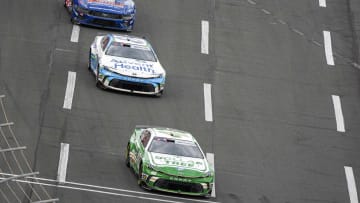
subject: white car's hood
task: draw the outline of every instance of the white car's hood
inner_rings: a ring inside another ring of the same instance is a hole
[[[186,169],[201,171],[205,171],[207,168],[207,164],[204,159],[187,157],[177,156],[152,152],[150,152],[150,154],[152,162],[155,166],[162,167],[178,167]]]
[[[120,57],[108,56],[107,57],[106,55],[101,58],[100,63],[100,67],[105,66],[112,71],[120,74],[123,75],[134,77],[143,78],[151,78],[158,77],[161,75],[165,76],[165,70],[164,70],[159,62],[144,61],[140,60],[125,58]]]

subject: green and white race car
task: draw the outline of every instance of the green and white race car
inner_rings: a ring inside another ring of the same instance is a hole
[[[136,126],[134,131],[127,146],[126,155],[126,165],[133,169],[138,178],[138,184],[145,189],[151,189],[168,192],[200,196],[209,196],[212,190],[214,181],[214,169],[210,167],[200,147],[194,137],[188,132],[163,127],[143,126]]]

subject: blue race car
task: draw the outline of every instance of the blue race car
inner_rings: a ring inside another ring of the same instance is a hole
[[[64,5],[71,14],[71,21],[76,24],[81,24],[99,27],[119,30],[126,31],[132,31],[134,26],[135,17],[136,11],[135,3],[131,0],[65,0]]]
[[[91,45],[89,56],[89,69],[93,72],[96,77],[96,82],[97,86],[106,89],[110,89],[141,94],[160,96],[163,94],[165,83],[166,73],[159,61],[152,47],[148,41],[142,38],[127,35],[111,34],[103,36],[97,36]]]

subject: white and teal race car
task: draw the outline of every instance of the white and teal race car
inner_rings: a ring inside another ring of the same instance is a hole
[[[103,36],[97,36],[91,45],[89,56],[89,69],[95,74],[97,85],[105,89],[110,89],[135,93],[161,96],[164,90],[166,74],[157,57],[152,47],[148,41],[142,38],[127,35],[110,34]]]
[[[133,169],[138,178],[138,184],[145,189],[158,190],[167,192],[198,196],[209,196],[213,188],[215,175],[213,167],[210,166],[204,154],[196,140],[190,133],[183,131],[169,128],[149,126],[137,126],[131,136],[127,146],[125,164]]]

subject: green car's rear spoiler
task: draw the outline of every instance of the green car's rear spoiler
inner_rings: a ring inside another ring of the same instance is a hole
[[[145,125],[137,125],[134,127],[139,129],[154,128],[158,128],[169,129],[173,129],[171,128],[159,126]]]
[[[172,128],[159,126],[147,125],[137,125],[136,124],[135,129],[140,129],[155,128],[167,130],[180,132],[185,133],[189,133],[185,131]]]

